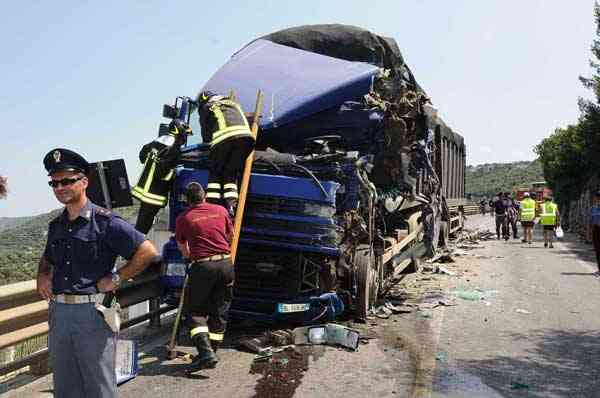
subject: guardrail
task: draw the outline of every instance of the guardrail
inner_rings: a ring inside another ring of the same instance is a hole
[[[36,337],[47,335],[48,331],[48,305],[46,301],[41,300],[36,290],[36,282],[33,280],[0,287],[0,350],[16,346]],[[161,288],[159,282],[160,264],[154,264],[133,279],[123,283],[117,292],[117,299],[123,309],[149,300],[149,311],[141,315],[121,323],[121,330],[148,320],[150,327],[160,327],[160,315],[175,308],[171,306],[160,306],[160,296]],[[48,352],[47,347],[30,355],[0,366],[0,377],[9,373],[34,364],[38,365],[47,361]]]

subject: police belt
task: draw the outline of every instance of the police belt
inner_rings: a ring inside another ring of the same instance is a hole
[[[86,295],[64,294],[58,294],[54,296],[53,300],[58,303],[69,304],[99,303],[103,302],[105,295],[104,293],[99,293],[95,294]]]
[[[191,262],[192,264],[201,262],[218,261],[226,259],[231,257],[231,255],[229,254],[217,254],[219,255],[214,255],[209,257],[194,259]]]

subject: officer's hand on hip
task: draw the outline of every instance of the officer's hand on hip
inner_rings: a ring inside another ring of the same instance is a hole
[[[52,297],[52,275],[49,273],[40,273],[37,277],[37,285],[36,287],[37,291],[44,300],[50,301]]]
[[[97,281],[96,286],[99,292],[102,293],[113,291],[117,289],[118,285],[113,280],[112,276],[110,275],[109,275],[102,278]]]

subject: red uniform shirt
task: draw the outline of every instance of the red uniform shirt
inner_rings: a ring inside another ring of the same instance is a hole
[[[221,206],[205,202],[191,207],[177,217],[176,222],[176,238],[177,242],[182,244],[187,242],[190,250],[190,258],[195,259],[209,257],[214,255],[230,253],[230,247],[229,243],[233,230],[233,226],[227,210]]]

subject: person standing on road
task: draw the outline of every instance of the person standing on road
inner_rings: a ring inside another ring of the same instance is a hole
[[[523,237],[522,242],[525,243],[532,244],[533,230],[534,222],[535,218],[536,204],[534,200],[530,196],[529,192],[524,192],[524,198],[520,204],[520,216],[521,224],[523,228]]]
[[[590,212],[590,222],[592,234],[592,241],[596,255],[598,270],[595,275],[600,276],[600,189],[594,193],[592,205]]]
[[[227,315],[232,298],[232,292],[234,273],[230,252],[230,243],[233,232],[233,226],[227,210],[222,206],[205,202],[205,193],[200,183],[192,182],[186,188],[186,199],[190,207],[176,218],[176,241],[182,255],[190,261],[184,307],[188,317],[191,338],[198,352],[186,371],[190,373],[203,369],[214,369],[219,361],[216,352],[224,337],[227,323]]]
[[[70,397],[77,398],[116,397],[116,335],[96,308],[104,299],[105,293],[116,290],[121,280],[127,280],[140,272],[157,259],[158,253],[153,245],[131,225],[108,210],[93,204],[86,195],[90,165],[81,155],[67,149],[57,148],[45,155],[43,163],[50,177],[49,184],[59,202],[65,205],[64,211],[49,223],[46,247],[40,260],[37,276],[37,291],[49,304],[49,325],[48,344],[50,363],[53,370],[54,395],[61,398]],[[114,266],[117,255],[129,260],[126,265],[116,271]]]
[[[512,235],[513,239],[518,239],[518,233],[517,224],[519,215],[516,203],[512,198],[510,192],[505,192],[504,194],[507,205],[507,231],[512,228]]]
[[[547,247],[553,248],[553,239],[555,232],[556,227],[560,224],[560,215],[558,210],[558,206],[553,202],[551,197],[549,195],[544,198],[544,203],[541,204],[540,209],[540,222],[543,227],[544,245],[545,249]]]
[[[498,192],[498,199],[494,201],[493,207],[496,218],[496,229],[497,239],[500,240],[501,238],[500,232],[502,232],[502,238],[508,241],[507,218],[506,212],[507,210],[507,202],[503,196],[503,192]]]

